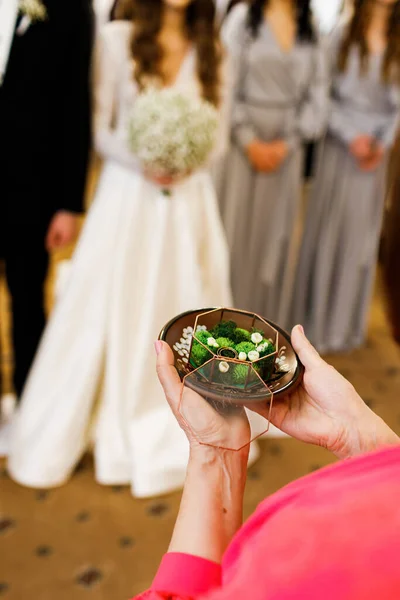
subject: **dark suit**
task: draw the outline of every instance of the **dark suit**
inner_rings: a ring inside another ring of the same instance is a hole
[[[12,299],[14,352],[16,361],[15,384],[16,392],[20,395],[44,326],[43,287],[48,265],[48,258],[45,248],[45,236],[50,222],[55,213],[61,210],[76,212],[82,211],[90,144],[90,62],[93,38],[93,18],[90,0],[44,0],[48,15],[47,21],[33,23],[23,36],[14,35],[8,67],[3,85],[0,89],[0,256],[5,259],[7,280]]]

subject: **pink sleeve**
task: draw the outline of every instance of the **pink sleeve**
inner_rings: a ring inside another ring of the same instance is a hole
[[[220,586],[221,584],[221,567],[219,564],[191,555],[176,553],[168,553],[164,557],[151,587],[148,591],[136,598],[136,600],[193,600],[202,595]]]

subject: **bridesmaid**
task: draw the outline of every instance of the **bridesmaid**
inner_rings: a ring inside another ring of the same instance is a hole
[[[303,322],[311,339],[321,352],[350,350],[361,345],[364,341],[374,276],[385,196],[387,159],[396,134],[399,110],[400,26],[400,0],[355,0],[353,16],[349,24],[340,26],[333,34],[330,51],[333,61],[333,81],[329,128],[321,155],[314,190],[309,208],[294,297],[293,322]]]
[[[250,4],[244,3],[235,6],[227,18],[223,31],[223,37],[228,50],[237,65],[237,80],[232,119],[232,145],[219,178],[221,209],[232,253],[232,272],[234,297],[237,307],[254,311],[278,322],[283,326],[287,325],[293,260],[291,244],[299,212],[303,163],[303,141],[317,138],[323,133],[327,110],[327,84],[323,53],[317,41],[311,18],[310,0],[253,0]]]

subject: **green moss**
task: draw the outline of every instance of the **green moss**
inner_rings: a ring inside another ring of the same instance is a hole
[[[253,327],[251,331],[251,334],[255,333],[259,333],[264,339],[265,336],[265,331],[264,331],[261,329],[255,328]]]
[[[231,339],[233,338],[233,334],[236,328],[237,328],[237,324],[233,321],[221,321],[211,330],[211,334],[215,339],[220,338],[226,338]]]
[[[233,370],[232,377],[234,384],[239,385],[244,385],[250,376],[249,370],[251,367],[250,368],[248,364],[236,364]]]
[[[256,350],[256,345],[251,342],[240,342],[242,343],[236,345],[235,348],[238,354],[242,352],[244,352],[248,355],[249,352]]]
[[[194,336],[191,352],[190,361],[193,366],[197,367],[201,366],[212,358],[213,353],[202,345],[201,342],[207,346],[207,341],[210,336],[209,332],[205,331],[198,331]]]
[[[217,338],[216,341],[218,344],[220,348],[233,348],[235,347],[235,343],[230,339],[229,338],[219,337],[221,338]]]
[[[238,344],[242,342],[250,342],[251,340],[251,336],[250,332],[244,329],[240,328],[236,328],[234,332],[233,333],[233,340],[234,340],[236,344]]]
[[[259,349],[260,356],[261,358],[269,355],[275,352],[275,348],[273,344],[271,344],[271,342],[265,339],[264,339],[262,343],[258,346],[258,348],[261,346],[265,346],[265,349],[260,351]]]
[[[195,333],[194,338],[198,340],[206,345],[208,340],[211,336],[209,332],[202,330]]]

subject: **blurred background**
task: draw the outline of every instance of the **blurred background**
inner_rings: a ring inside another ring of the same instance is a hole
[[[0,263],[0,387],[2,398],[2,424],[0,433],[0,598],[19,600],[28,596],[36,600],[71,599],[113,600],[131,597],[148,586],[168,545],[180,501],[180,492],[146,498],[135,498],[128,485],[101,485],[95,481],[92,452],[90,444],[68,482],[61,487],[46,489],[21,486],[12,479],[7,469],[7,455],[10,449],[17,391],[13,382],[15,359],[13,348],[13,311],[5,275],[8,254]],[[400,142],[390,148],[385,179],[383,227],[379,234],[379,253],[371,302],[368,306],[368,327],[366,337],[358,347],[325,353],[327,358],[356,388],[367,404],[382,417],[396,432],[400,432],[400,350],[400,243]],[[289,438],[274,435],[260,440],[260,457],[249,469],[245,508],[246,515],[250,514],[261,500],[287,483],[333,461],[332,457],[322,449],[304,445]],[[45,284],[45,313],[50,315],[57,298],[64,293],[65,281],[69,276],[75,243],[67,243],[64,248],[51,247],[48,275]],[[313,0],[314,17],[321,37],[330,36],[336,25],[351,17],[354,8],[363,3],[338,0]],[[109,21],[118,16],[118,4],[108,0],[95,0],[91,8],[89,1],[78,0],[73,4],[87,4],[83,18],[91,20],[91,42],[95,55],[99,37]],[[295,232],[302,232],[319,154],[318,139],[316,144],[304,141],[305,156],[301,186],[302,208]],[[94,150],[90,150],[84,198],[85,210],[89,210],[96,192],[103,161]],[[9,69],[0,92],[0,126],[14,118],[10,101],[11,77],[19,77],[10,71],[18,68],[12,47]],[[23,243],[14,239],[13,252],[18,254],[20,263],[30,263],[29,233]],[[5,181],[0,190],[0,219],[6,224],[7,198],[7,178],[4,172]],[[216,0],[216,28],[221,26],[229,4],[227,0]],[[30,277],[25,273],[21,294],[30,303]],[[68,159],[64,158],[65,148],[53,149],[59,160],[66,162],[65,181],[68,180]],[[3,158],[9,149],[3,136],[0,129],[0,144]],[[20,162],[13,177],[24,179],[24,163]],[[79,42],[74,68],[78,68],[82,48]],[[0,233],[5,241],[11,233],[0,227]],[[86,218],[83,213],[78,220],[79,231],[83,226]],[[58,112],[58,125],[63,129],[63,114]],[[23,128],[27,139],[30,135],[30,128],[28,124]],[[32,44],[43,44],[38,33]],[[89,85],[95,85],[92,65]],[[52,15],[53,3],[49,0],[48,13]],[[26,86],[26,102],[30,102],[29,90]],[[31,218],[30,228],[36,227],[36,220]],[[42,169],[52,168],[46,160]],[[75,110],[70,97],[70,111]],[[40,70],[38,62],[31,67]],[[23,330],[19,339],[25,339]]]

